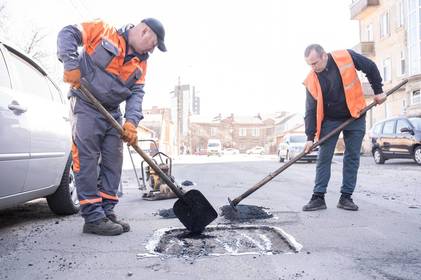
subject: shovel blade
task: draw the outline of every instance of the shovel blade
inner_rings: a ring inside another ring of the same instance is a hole
[[[209,202],[200,191],[196,190],[191,190],[183,195],[183,197],[177,200],[174,205],[173,208],[174,213],[177,217],[188,230],[193,233],[197,234],[203,232],[203,231],[207,225],[217,218],[217,213]]]

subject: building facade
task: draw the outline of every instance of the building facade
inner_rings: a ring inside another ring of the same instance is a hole
[[[359,21],[360,43],[354,49],[373,60],[377,64],[383,80],[385,92],[405,78],[410,80],[405,86],[388,98],[388,101],[381,106],[377,106],[367,114],[367,132],[377,122],[386,118],[400,115],[421,116],[421,97],[420,93],[421,85],[421,36],[420,32],[421,18],[421,2],[417,0],[356,0],[350,5],[351,19]],[[372,102],[373,93],[367,80],[364,76],[360,76],[367,101]]]
[[[287,113],[278,113],[265,115],[247,116],[238,116],[233,114],[226,116],[217,115],[211,118],[200,116],[192,116],[190,119],[190,136],[191,152],[194,154],[206,154],[207,145],[208,139],[220,139],[222,144],[223,148],[234,148],[243,153],[252,148],[258,146],[264,147],[265,153],[270,154],[276,153],[277,147],[277,133],[282,133],[278,126],[280,125],[278,116]]]
[[[200,98],[198,95],[195,87],[188,84],[181,84],[180,79],[179,80],[178,85],[176,85],[174,89],[171,93],[171,116],[174,121],[175,125],[175,140],[178,151],[178,154],[184,154],[190,152],[189,146],[191,146],[190,139],[190,118],[191,116],[200,114]]]
[[[175,136],[175,126],[172,120],[171,115],[171,110],[168,108],[163,108],[153,107],[150,109],[143,109],[144,118],[141,122],[142,126],[154,132],[152,139],[156,141],[160,151],[167,154],[171,156],[175,155],[177,151],[176,147]],[[138,139],[143,139],[142,135]]]

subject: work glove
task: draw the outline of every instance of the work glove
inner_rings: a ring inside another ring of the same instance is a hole
[[[137,143],[137,130],[134,124],[129,121],[126,121],[123,126],[123,133],[122,137],[123,141],[127,142],[128,144],[133,145]]]
[[[63,76],[63,81],[70,84],[72,88],[80,88],[80,82],[81,74],[79,69],[77,67],[76,69],[70,70],[65,70]]]

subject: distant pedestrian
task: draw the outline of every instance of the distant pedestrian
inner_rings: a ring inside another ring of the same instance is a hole
[[[86,86],[99,101],[121,125],[122,116],[119,106],[125,100],[124,131],[123,140],[131,144],[137,143],[137,127],[142,117],[142,105],[147,61],[149,54],[157,47],[162,51],[166,51],[164,40],[165,33],[162,25],[158,20],[151,18],[146,18],[136,25],[128,25],[121,29],[117,29],[100,20],[65,27],[59,32],[57,43],[59,60],[64,64],[64,81],[71,85],[69,96],[72,109],[72,129],[73,143],[72,154],[76,188],[81,207],[81,213],[85,221],[83,232],[101,235],[117,235],[130,230],[129,224],[118,219],[113,209],[118,202],[117,193],[121,177],[123,156],[123,144],[119,133],[83,95],[79,89],[82,76],[87,82]]]
[[[339,126],[349,118],[358,118],[342,130],[345,146],[343,161],[343,174],[340,199],[336,207],[348,210],[358,210],[358,206],[353,201],[351,197],[355,189],[360,158],[360,152],[365,132],[365,115],[360,116],[360,112],[366,105],[363,90],[356,71],[361,70],[366,76],[374,92],[374,100],[378,105],[386,101],[386,96],[383,92],[382,85],[382,79],[375,63],[369,59],[351,50],[340,50],[327,54],[319,44],[311,44],[305,50],[305,60],[311,69],[304,82],[306,89],[305,132],[308,139],[304,150],[309,151],[315,139],[318,140]],[[320,146],[317,162],[315,183],[311,200],[303,207],[303,211],[327,209],[324,197],[326,192],[331,173],[331,164],[339,134],[339,132]]]

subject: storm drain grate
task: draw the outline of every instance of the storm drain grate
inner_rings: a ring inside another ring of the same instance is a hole
[[[150,252],[146,254],[138,254],[138,258],[155,256],[162,257],[175,257],[193,259],[204,256],[239,255],[254,254],[263,255],[269,255],[285,253],[295,253],[300,251],[302,247],[293,237],[281,229],[277,227],[253,225],[233,225],[229,226],[219,225],[217,226],[208,226],[202,234],[198,235],[192,235],[183,228],[165,229],[157,230],[152,238],[145,247]]]

